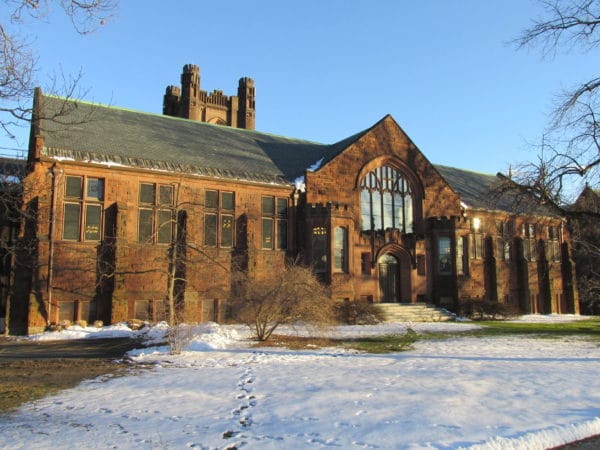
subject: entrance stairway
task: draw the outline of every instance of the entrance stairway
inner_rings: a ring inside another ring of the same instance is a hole
[[[375,306],[384,322],[431,322],[452,321],[457,317],[452,313],[446,310],[427,303],[376,303]]]

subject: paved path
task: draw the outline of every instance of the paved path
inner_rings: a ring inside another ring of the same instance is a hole
[[[126,338],[94,339],[82,339],[59,341],[28,341],[6,338],[0,338],[0,361],[7,360],[73,358],[120,358],[128,351],[134,348],[144,347],[136,339]]]

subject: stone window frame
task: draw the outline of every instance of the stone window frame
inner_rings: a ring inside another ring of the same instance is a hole
[[[451,237],[446,235],[437,236],[437,253],[436,251],[437,268],[438,274],[443,275],[452,275],[452,246]]]
[[[460,235],[456,237],[456,251],[455,255],[456,259],[456,267],[457,275],[464,276],[469,275],[469,271],[468,256],[469,252],[468,250],[469,244],[468,246],[469,239],[467,235]]]
[[[535,223],[528,222],[521,224],[521,236],[523,243],[523,255],[526,260],[530,262],[535,262],[537,258],[537,246],[536,235],[537,227]]]
[[[62,240],[78,242],[97,242],[103,240],[105,183],[105,179],[100,177],[94,177],[86,175],[65,175],[63,202]],[[77,232],[72,235],[67,234],[67,219],[72,214],[76,214]],[[91,218],[87,215],[94,209],[98,209],[97,218],[98,225],[95,231],[91,229],[88,223]],[[92,188],[91,180],[96,180],[97,186],[102,188],[96,194],[90,192]],[[71,209],[72,213],[67,211],[74,207],[78,209]],[[72,192],[74,187],[77,192]],[[77,184],[73,184],[77,180]]]
[[[208,247],[231,248],[235,247],[235,216],[236,196],[234,191],[229,190],[205,189],[204,198],[204,245]],[[209,235],[214,237],[209,240]]]
[[[348,273],[348,227],[339,226],[334,228],[333,239],[333,271],[337,273]]]
[[[547,259],[549,259],[553,262],[560,262],[561,258],[561,252],[560,248],[561,238],[561,227],[558,225],[547,225]]]
[[[137,243],[156,245],[168,245],[172,244],[174,225],[174,201],[175,185],[164,183],[139,182],[138,209]],[[146,231],[142,232],[142,225],[149,225],[150,231]]]
[[[485,246],[484,245],[483,223],[483,219],[476,217],[471,220],[471,224],[470,228],[468,254],[469,252],[469,259],[482,260],[484,257]]]
[[[327,227],[320,225],[315,225],[311,231],[311,250],[313,271],[317,274],[327,273],[329,268],[328,253],[327,249],[328,235]]]
[[[267,195],[261,196],[261,249],[266,250],[276,250],[283,251],[288,249],[288,217],[289,203],[287,198]]]
[[[386,229],[396,229],[405,234],[414,232],[416,196],[411,182],[405,172],[388,162],[383,162],[370,170],[361,177],[359,185],[360,189],[361,231],[365,232],[382,231]]]

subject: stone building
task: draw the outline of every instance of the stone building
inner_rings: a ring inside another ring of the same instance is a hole
[[[185,321],[219,320],[225,317],[231,271],[243,269],[264,277],[284,264],[287,257],[301,257],[330,288],[332,300],[408,303],[425,302],[455,310],[460,299],[483,299],[514,304],[524,312],[578,312],[568,234],[563,219],[550,210],[494,193],[503,178],[432,164],[389,114],[367,129],[331,145],[254,132],[254,85],[250,79],[241,79],[237,98],[200,92],[197,66],[184,66],[183,89],[168,87],[164,100],[164,116],[63,99],[36,92],[23,207],[31,212],[20,234],[35,246],[30,269],[15,276],[10,321],[13,332],[37,332],[53,321],[83,319],[116,322],[132,318],[155,320],[164,317],[168,289],[176,295],[178,312]],[[60,120],[47,119],[60,114]]]

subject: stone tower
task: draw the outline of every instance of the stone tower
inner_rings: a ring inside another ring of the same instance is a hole
[[[197,65],[185,64],[181,76],[181,88],[177,86],[167,86],[163,101],[163,114],[204,122],[224,125],[251,130],[255,130],[255,92],[254,81],[250,78],[244,77],[239,80],[237,97],[224,95],[219,89],[209,93],[200,89],[200,70]]]

